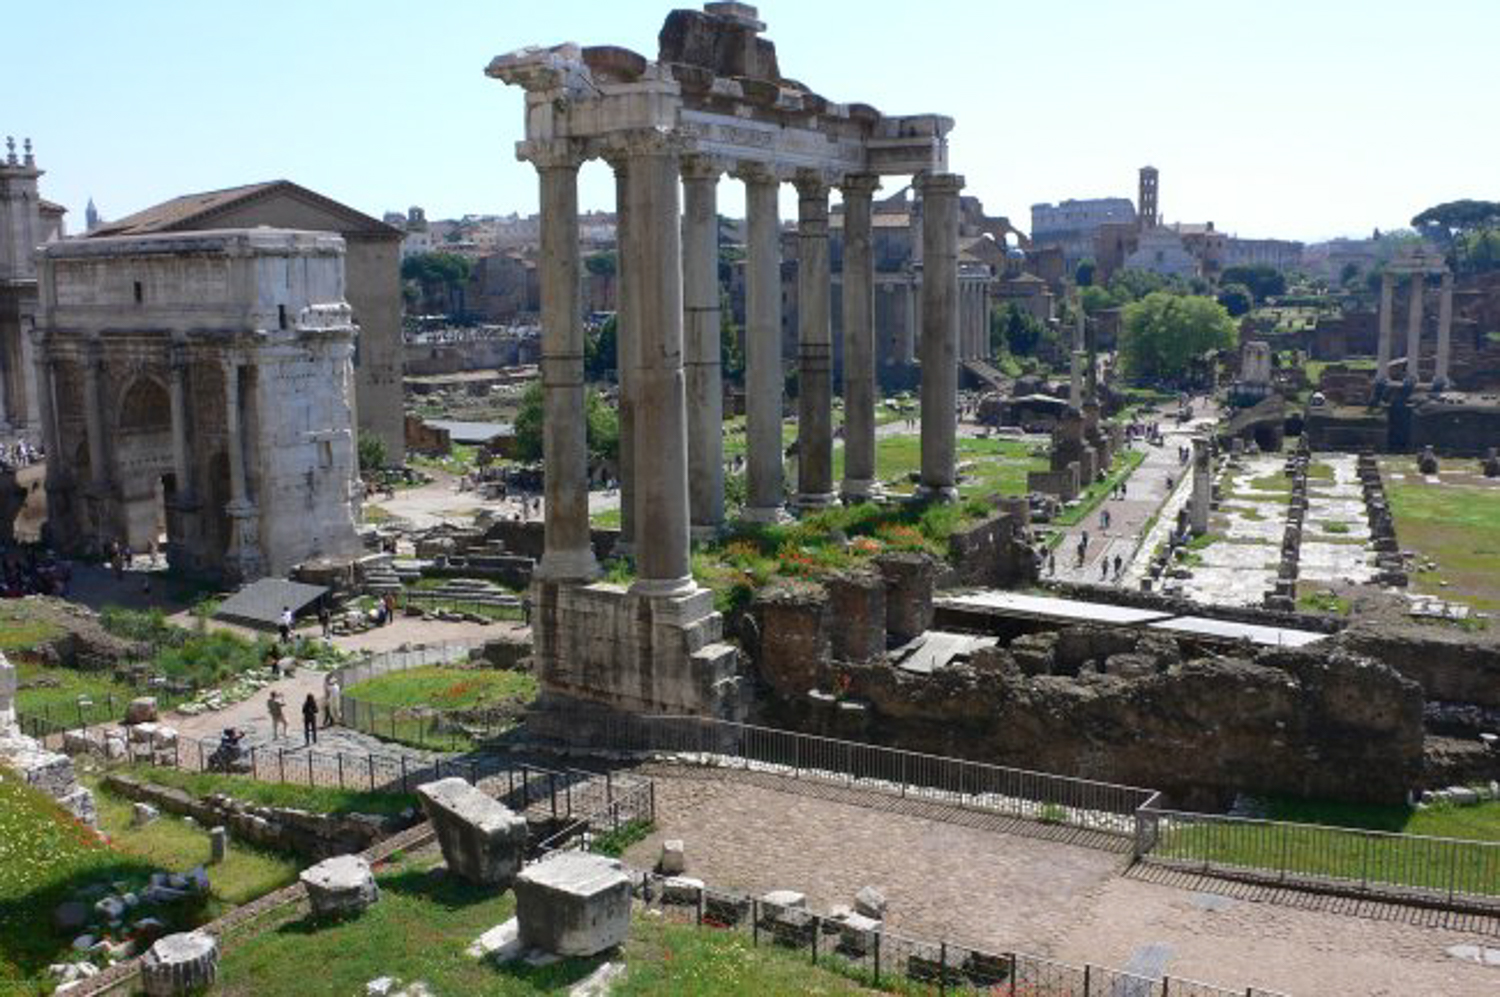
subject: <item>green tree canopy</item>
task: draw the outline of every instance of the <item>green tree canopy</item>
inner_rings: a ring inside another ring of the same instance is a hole
[[[1251,292],[1257,302],[1263,302],[1269,297],[1286,294],[1286,278],[1277,268],[1262,264],[1247,266],[1235,266],[1226,268],[1220,276],[1221,285],[1241,284]]]
[[[1217,296],[1217,300],[1227,311],[1231,317],[1238,317],[1244,315],[1250,311],[1254,304],[1253,296],[1250,291],[1244,284],[1225,284],[1220,290]]]
[[[1455,270],[1462,273],[1478,273],[1500,270],[1500,225],[1463,232],[1454,242],[1453,261]]]
[[[1096,262],[1090,258],[1080,261],[1075,273],[1075,282],[1080,287],[1092,286],[1096,270]]]
[[[1119,302],[1107,288],[1096,285],[1082,287],[1080,298],[1085,313],[1091,315],[1118,306]]]
[[[1002,326],[1006,350],[1014,356],[1029,356],[1035,353],[1046,331],[1045,325],[1030,312],[1013,301],[1006,304],[1003,314]]]
[[[588,380],[604,380],[609,372],[618,370],[617,317],[612,315],[596,330],[590,331],[585,338],[585,373]]]
[[[448,312],[462,311],[463,290],[472,273],[474,264],[470,258],[454,253],[442,252],[412,254],[401,262],[401,276],[403,280],[414,283],[420,287],[423,296],[429,300],[440,299],[445,300]]]
[[[540,461],[543,456],[543,426],[545,418],[544,396],[541,383],[537,381],[529,385],[523,394],[515,421],[516,451],[518,459],[525,461]],[[587,445],[590,457],[614,460],[618,456],[619,438],[618,412],[596,391],[588,390],[585,400],[585,410]]]
[[[1186,373],[1192,359],[1210,351],[1231,347],[1235,340],[1235,326],[1226,309],[1212,298],[1155,292],[1125,307],[1119,350],[1125,374],[1137,383],[1158,384],[1175,381]]]
[[[1500,226],[1500,202],[1466,199],[1461,199],[1435,205],[1414,216],[1411,221],[1412,226],[1430,237],[1434,237],[1446,245],[1456,239],[1460,234],[1477,229]]]

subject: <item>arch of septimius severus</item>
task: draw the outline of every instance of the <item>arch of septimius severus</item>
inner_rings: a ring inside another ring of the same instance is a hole
[[[875,469],[872,197],[883,175],[914,176],[922,196],[920,497],[941,500],[954,497],[959,300],[958,242],[961,177],[948,172],[946,142],[953,120],[934,114],[892,117],[864,104],[836,104],[783,76],[753,6],[710,2],[703,12],[674,10],[663,25],[657,61],[619,47],[526,48],[492,60],[487,75],[525,89],[525,137],[516,154],[536,167],[540,182],[546,547],[534,577],[535,650],[546,704],[581,700],[618,708],[728,715],[736,702],[735,648],[720,641],[723,621],[690,572],[690,537],[723,524],[723,493],[716,190],[725,175],[745,184],[748,222],[746,365],[748,520],[774,520],[783,506],[778,193],[781,183],[794,183],[798,196],[798,455],[796,507],[804,510],[869,493]],[[582,162],[604,158],[615,171],[620,251],[619,351],[621,383],[622,535],[635,554],[637,577],[628,589],[600,583],[590,541],[587,493],[577,177]],[[845,478],[834,482],[828,224],[830,190],[837,186],[844,201]]]

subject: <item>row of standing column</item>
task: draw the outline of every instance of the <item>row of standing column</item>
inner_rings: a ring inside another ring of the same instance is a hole
[[[987,280],[966,280],[961,285],[961,296],[964,302],[961,312],[960,359],[988,359],[991,353],[989,343],[990,288]]]
[[[1408,297],[1405,381],[1415,384],[1419,378],[1421,336],[1424,317],[1425,274],[1413,272]],[[1441,282],[1435,365],[1433,384],[1439,389],[1447,387],[1451,353],[1453,278],[1451,272],[1443,272]],[[1385,272],[1382,276],[1378,320],[1377,363],[1377,380],[1387,380],[1393,349],[1393,318],[1395,273]]]
[[[680,157],[665,137],[646,137],[611,158],[617,175],[620,298],[617,323],[621,385],[622,541],[633,546],[639,593],[668,596],[691,591],[690,535],[716,532],[723,524],[722,403],[716,185],[723,167],[707,157]],[[544,581],[590,580],[599,573],[589,539],[577,191],[579,149],[564,143],[530,150],[542,187],[541,271],[546,547],[536,574]],[[745,181],[748,232],[746,352],[747,520],[770,521],[784,514],[779,177],[765,168],[746,167],[737,174]],[[799,418],[798,507],[812,509],[834,501],[828,197],[830,186],[820,175],[798,176],[799,326]],[[923,283],[923,495],[942,498],[953,495],[958,336],[957,211],[961,178],[941,173],[921,180],[930,197],[922,233],[929,272]],[[867,496],[874,481],[874,289],[870,226],[876,177],[844,177],[846,249],[842,301],[845,320],[845,478],[839,490],[851,499]]]

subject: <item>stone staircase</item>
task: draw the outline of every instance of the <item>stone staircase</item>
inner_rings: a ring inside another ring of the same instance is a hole
[[[392,567],[389,555],[378,555],[360,560],[360,571],[365,591],[371,595],[382,596],[389,594],[400,595],[404,588],[401,578]]]

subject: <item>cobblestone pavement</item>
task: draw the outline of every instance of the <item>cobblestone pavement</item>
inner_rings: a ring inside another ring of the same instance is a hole
[[[628,851],[625,859],[641,868],[653,864],[663,837],[684,839],[689,873],[716,887],[756,893],[781,888],[805,892],[814,911],[850,902],[856,889],[867,884],[882,888],[890,902],[889,929],[932,940],[941,938],[994,950],[1016,949],[1073,963],[1124,967],[1147,945],[1166,948],[1165,974],[1230,988],[1263,987],[1298,997],[1489,997],[1500,992],[1500,970],[1448,955],[1451,946],[1500,947],[1500,919],[1449,914],[1265,888],[1140,866],[1125,873],[1126,856],[1059,841],[954,824],[823,794],[777,789],[774,784],[735,772],[678,772],[655,768],[658,831]]]

